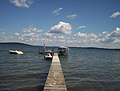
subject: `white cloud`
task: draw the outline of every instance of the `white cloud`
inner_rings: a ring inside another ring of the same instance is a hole
[[[52,34],[47,32],[46,31],[43,35],[44,37],[51,38],[52,36]]]
[[[87,35],[92,38],[97,38],[97,35],[93,33]]]
[[[13,35],[20,36],[20,34],[18,33],[16,33]]]
[[[59,9],[54,9],[56,10],[52,11],[53,14],[58,15],[59,15],[61,10],[63,10],[63,8],[57,8]]]
[[[33,42],[34,43],[39,40],[39,39],[41,35],[42,29],[39,29],[35,27],[32,26],[34,25],[31,25],[27,28],[22,29],[20,33],[16,33],[18,32],[14,33],[15,36],[14,36],[17,41],[27,42],[28,43],[32,43]]]
[[[60,21],[59,24],[52,26],[50,30],[47,32],[52,33],[57,33],[66,34],[70,35],[72,31],[70,30],[72,30],[72,26],[68,23]]]
[[[120,28],[118,28],[118,27],[113,31],[112,32],[104,32],[100,34],[97,36],[97,41],[104,44],[104,45],[108,45],[110,47],[111,46],[114,47],[112,46],[113,44],[115,46],[116,44],[120,44]],[[109,44],[109,45],[108,45]]]
[[[79,42],[78,43],[88,44],[89,42],[89,45],[93,45],[96,44],[99,48],[99,44],[104,44],[104,46],[107,45],[110,47],[111,46],[115,44],[113,43],[120,43],[120,28],[116,28],[114,31],[110,32],[106,32],[106,31],[101,33],[97,35],[93,33],[88,34],[79,32],[75,34],[74,35],[75,40]]]
[[[42,32],[42,29],[39,29],[30,25],[28,28],[23,29],[23,32],[28,33],[35,33]]]
[[[73,35],[76,37],[87,37],[87,34],[79,32]]]
[[[59,36],[56,38],[60,39],[64,39],[64,36]]]
[[[35,35],[35,33],[26,33],[28,34],[24,34],[21,36],[26,37],[34,37]]]
[[[81,25],[77,28],[80,29],[86,28],[86,26],[82,25]]]
[[[114,31],[110,32],[104,32],[100,34],[99,35],[97,40],[100,42],[107,44],[108,43],[118,43],[119,42],[120,44],[119,40],[120,42],[120,28],[117,27]]]
[[[72,39],[76,46],[85,46],[83,47],[88,46],[95,46],[97,42],[98,44],[99,42],[97,40],[97,35],[93,33],[88,34],[79,32],[75,34],[74,33],[74,38],[72,38]]]
[[[34,38],[32,39],[38,38],[40,34],[42,31],[42,29],[39,29],[35,27],[31,26],[30,26],[27,28],[23,29],[24,34],[22,34],[22,37],[27,38]]]
[[[97,40],[98,42],[106,44],[111,43],[114,41],[113,38],[109,37],[110,33],[108,32],[104,32],[100,34],[99,33]]]
[[[120,46],[120,37],[119,39],[115,39],[114,42],[115,44],[119,44]]]
[[[120,12],[116,12],[114,13],[109,17],[113,18],[117,18],[115,17],[120,16]]]
[[[96,38],[97,36],[97,35],[93,33],[89,34],[79,32],[73,35],[76,37],[85,38]]]
[[[72,15],[67,15],[67,18],[71,19],[75,19],[77,16],[77,14],[70,14]]]
[[[23,8],[29,8],[30,6],[33,2],[32,0],[11,0],[9,1],[15,5],[15,6]]]
[[[110,37],[119,37],[120,39],[120,28],[117,27],[112,33],[111,31]]]

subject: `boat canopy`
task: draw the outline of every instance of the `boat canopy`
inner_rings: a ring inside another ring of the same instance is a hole
[[[65,49],[69,50],[69,48],[65,46],[58,46],[58,50],[60,48],[61,49]]]

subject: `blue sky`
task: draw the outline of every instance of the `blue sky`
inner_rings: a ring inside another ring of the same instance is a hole
[[[120,1],[118,0],[0,0],[0,42],[20,42],[37,45],[43,45],[44,43],[47,45],[58,45],[77,46],[82,46],[99,47],[116,48],[120,48]]]

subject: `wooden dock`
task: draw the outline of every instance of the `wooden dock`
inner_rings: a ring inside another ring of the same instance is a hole
[[[55,53],[53,57],[51,65],[47,79],[45,84],[44,89],[43,91],[67,91],[66,82],[65,84],[64,76],[61,66],[60,59],[59,61],[58,53]]]

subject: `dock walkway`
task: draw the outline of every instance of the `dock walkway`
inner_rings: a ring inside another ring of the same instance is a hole
[[[55,53],[53,57],[51,65],[48,76],[46,81],[45,86],[43,91],[67,91],[66,83],[65,82],[63,73],[60,62],[58,55],[58,53]]]

